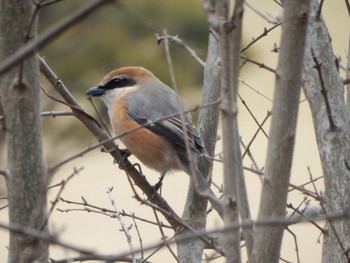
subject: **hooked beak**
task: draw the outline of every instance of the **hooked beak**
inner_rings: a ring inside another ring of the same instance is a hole
[[[101,96],[106,92],[106,89],[105,89],[101,86],[100,85],[98,86],[93,87],[88,90],[87,89],[86,95],[88,96],[92,96],[96,97]]]

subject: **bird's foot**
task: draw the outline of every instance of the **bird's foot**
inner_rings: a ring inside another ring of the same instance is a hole
[[[118,160],[114,160],[114,164],[118,164],[118,165],[122,163],[126,160],[127,160],[128,157],[131,156],[131,153],[129,149],[125,148],[123,149],[119,149],[119,151],[121,155],[122,156],[120,160],[116,161]]]
[[[164,180],[165,173],[162,173],[160,177],[158,182],[153,186],[153,192],[152,199],[154,196],[162,186],[163,178]]]

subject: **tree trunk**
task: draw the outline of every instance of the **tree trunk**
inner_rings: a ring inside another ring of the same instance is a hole
[[[303,75],[304,92],[309,103],[312,114],[315,131],[324,176],[325,188],[324,204],[326,209],[326,215],[330,216],[345,215],[336,220],[327,221],[327,231],[324,235],[324,239],[322,257],[322,262],[349,262],[350,234],[350,222],[347,216],[350,202],[350,172],[349,167],[350,161],[350,135],[349,118],[347,111],[343,93],[343,85],[337,69],[330,38],[326,26],[322,17],[318,17],[316,12],[318,9],[317,1],[313,1],[310,23],[308,30],[308,34],[305,58],[305,65]],[[316,61],[320,64],[319,71],[315,67]]]
[[[4,128],[6,133],[7,155],[6,181],[8,193],[9,214],[10,224],[16,227],[26,227],[40,231],[46,232],[46,199],[47,173],[42,154],[42,143],[40,109],[39,65],[36,52],[2,75],[0,79],[0,88],[4,117]],[[0,61],[12,54],[22,45],[29,40],[35,38],[37,33],[37,19],[33,19],[34,6],[32,1],[22,0],[15,1],[7,0],[2,0],[0,4]],[[48,244],[38,239],[10,232],[10,238],[8,262],[48,262]]]

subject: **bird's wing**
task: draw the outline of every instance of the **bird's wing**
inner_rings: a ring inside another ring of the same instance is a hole
[[[198,153],[204,153],[204,145],[196,129],[192,125],[186,124],[184,128],[182,122],[179,117],[170,117],[163,120],[159,122],[153,122],[158,120],[152,120],[144,117],[132,115],[128,116],[138,123],[142,125],[146,125],[146,127],[155,133],[161,136],[172,143],[173,143],[184,148],[186,147],[185,136],[184,134],[186,133],[188,137],[188,143],[191,149],[192,150]]]
[[[187,134],[188,142],[191,149],[197,153],[205,153],[204,144],[197,131],[193,125],[191,120],[191,116],[187,113],[179,115],[185,111],[183,104],[176,96],[171,96],[172,100],[165,101],[157,98],[149,98],[132,96],[133,98],[128,105],[128,113],[130,118],[142,125],[149,123],[146,127],[155,133],[161,136],[175,145],[185,148],[186,146],[185,137],[185,133]],[[166,97],[167,94],[163,94],[162,98]],[[146,99],[148,103],[144,103]],[[170,92],[167,89],[166,92]],[[138,107],[135,107],[136,103]],[[160,95],[157,94],[153,96]],[[184,122],[181,120],[184,119]]]

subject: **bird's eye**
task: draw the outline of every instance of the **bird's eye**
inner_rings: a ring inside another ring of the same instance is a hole
[[[114,78],[113,81],[116,86],[117,87],[123,86],[122,85],[126,80],[126,78],[122,77],[116,77],[118,78]]]
[[[103,87],[103,88],[109,90],[107,89],[112,89],[119,88],[128,87],[132,86],[136,84],[136,81],[130,78],[124,77],[115,77],[106,83]]]

